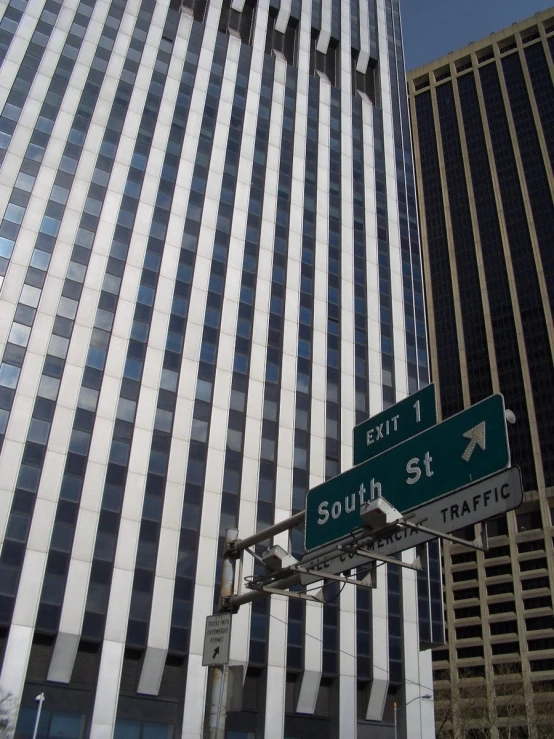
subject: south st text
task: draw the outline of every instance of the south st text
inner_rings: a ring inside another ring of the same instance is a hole
[[[336,500],[331,503],[327,500],[322,501],[318,507],[318,513],[320,517],[316,522],[320,525],[324,525],[331,518],[335,520],[339,518],[343,512],[350,514],[363,505],[366,501],[365,496],[367,492],[365,485],[362,482],[357,493],[353,493],[344,497],[344,503],[340,500]],[[416,484],[424,474],[426,477],[430,477],[434,474],[431,468],[432,458],[428,450],[425,454],[421,463],[419,458],[415,457],[409,460],[406,465],[406,471],[408,475],[406,483],[410,485]],[[381,483],[372,478],[369,483],[369,501],[383,495]]]

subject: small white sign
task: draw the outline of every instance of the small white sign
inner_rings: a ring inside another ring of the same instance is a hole
[[[221,666],[229,663],[230,642],[231,628],[231,614],[224,614],[208,616],[206,620],[206,625],[202,665],[205,666]]]

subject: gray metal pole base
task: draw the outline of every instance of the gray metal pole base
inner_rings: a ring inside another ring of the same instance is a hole
[[[227,708],[228,671],[226,666],[224,667],[213,667],[212,680],[211,699],[209,717],[209,739],[224,739]]]

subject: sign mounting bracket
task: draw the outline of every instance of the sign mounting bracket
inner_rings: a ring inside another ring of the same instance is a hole
[[[342,545],[338,544],[338,549],[349,553],[353,553],[364,558],[373,560],[414,570],[423,570],[419,557],[416,558],[413,563],[409,563],[398,560],[394,558],[381,555],[354,546]]]
[[[450,534],[434,530],[420,524],[413,523],[409,521],[399,521],[397,525],[401,528],[409,528],[434,537],[441,538],[466,547],[485,552],[488,551],[488,547],[485,547],[478,543],[482,541],[480,537],[472,541],[465,540]]]
[[[294,566],[294,570],[303,574],[313,575],[318,577],[318,579],[335,581],[347,583],[363,587],[372,588],[376,586],[371,576],[371,572],[366,575],[363,580],[361,580],[333,574],[328,574],[320,571],[298,566]],[[365,581],[367,577],[369,581]]]
[[[283,590],[265,585],[260,587],[251,587],[249,588],[258,592],[280,595],[290,598],[314,602],[322,604],[325,602],[321,591],[316,595],[312,595],[302,592],[287,590]]]

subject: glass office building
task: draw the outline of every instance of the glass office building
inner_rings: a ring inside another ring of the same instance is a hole
[[[40,693],[45,695],[39,736],[105,739],[200,739],[203,730],[209,670],[201,665],[205,618],[217,607],[222,543],[225,528],[237,526],[242,537],[302,509],[308,488],[352,466],[352,426],[428,383],[427,339],[398,4],[392,0],[259,0],[158,0],[1,0],[0,31],[0,316],[0,686],[12,701],[18,737],[31,737]],[[442,641],[440,574],[436,545],[431,545],[424,572],[381,566],[374,591],[329,585],[325,606],[273,597],[242,608],[233,618],[231,664],[245,677],[241,711],[228,714],[228,737],[391,737],[395,697],[400,733],[414,739],[432,736],[431,669],[429,645]],[[275,541],[301,554],[304,534],[295,531]],[[247,556],[242,575],[251,576],[255,560]]]
[[[513,462],[521,467],[525,494],[524,504],[518,511],[488,524],[490,550],[484,554],[448,545],[444,546],[445,603],[449,638],[447,647],[434,652],[434,674],[442,705],[451,699],[458,712],[458,731],[465,732],[488,725],[500,731],[499,736],[548,736],[553,724],[554,626],[552,603],[554,568],[552,513],[554,506],[554,338],[552,312],[554,307],[553,196],[554,140],[552,122],[554,107],[554,9],[550,9],[409,73],[409,85],[427,290],[432,374],[437,383],[443,418],[495,392],[502,392],[517,421],[508,428]],[[479,690],[483,700],[472,713],[464,709],[464,696]]]

